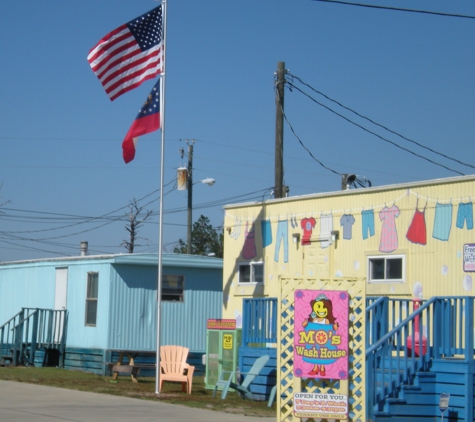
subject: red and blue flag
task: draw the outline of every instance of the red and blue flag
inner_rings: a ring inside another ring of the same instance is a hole
[[[159,90],[160,79],[159,79],[148,96],[142,107],[130,128],[122,144],[124,162],[128,163],[133,160],[135,156],[136,146],[139,137],[157,130],[160,128],[160,88]]]

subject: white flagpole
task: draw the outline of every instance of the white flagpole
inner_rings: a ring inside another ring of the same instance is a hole
[[[162,72],[160,78],[160,110],[161,146],[160,181],[159,219],[159,230],[158,253],[158,269],[157,292],[157,306],[156,329],[156,371],[155,394],[159,395],[160,375],[160,336],[161,314],[162,273],[162,254],[163,232],[163,202],[164,174],[165,130],[165,93],[166,57],[167,4],[167,0],[162,0],[162,41],[163,47],[162,62]]]

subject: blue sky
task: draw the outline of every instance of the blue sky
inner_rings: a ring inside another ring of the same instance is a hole
[[[310,86],[363,115],[419,143],[475,166],[475,20],[354,7],[304,0],[168,0],[167,43],[164,224],[163,238],[168,252],[179,238],[186,238],[186,192],[172,189],[177,167],[186,163],[179,156],[179,148],[187,148],[185,139],[194,140],[194,181],[210,177],[217,179],[213,187],[198,184],[193,188],[194,220],[204,213],[216,228],[223,223],[223,204],[267,199],[274,182],[275,107],[273,77],[279,61],[284,61],[287,69]],[[121,243],[127,236],[123,217],[128,203],[134,198],[155,216],[138,232],[142,238],[135,252],[156,252],[158,247],[158,192],[160,184],[160,131],[140,138],[135,160],[127,165],[122,162],[121,142],[155,81],[149,81],[111,103],[85,59],[90,48],[109,31],[157,6],[157,2],[146,0],[86,0],[79,2],[62,0],[0,2],[0,54],[0,83],[1,203],[7,202],[0,217],[0,261],[78,255],[80,241],[89,241],[90,254],[126,252]],[[299,138],[318,160],[337,173],[355,173],[381,185],[449,177],[459,174],[411,155],[358,128],[294,90],[285,92],[285,112]],[[285,124],[284,131],[285,183],[289,186],[291,196],[340,190],[340,176],[315,163]],[[431,153],[362,120],[294,81],[296,85],[329,107],[395,143],[464,174],[473,174],[475,170]],[[399,0],[383,1],[369,0],[365,3],[475,16],[475,3],[471,0]]]

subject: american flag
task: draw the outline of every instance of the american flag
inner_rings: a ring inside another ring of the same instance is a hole
[[[105,36],[91,49],[87,58],[93,71],[99,79],[111,101],[123,94],[139,86],[146,80],[154,78],[161,72],[163,64],[162,10],[162,5],[119,27]]]

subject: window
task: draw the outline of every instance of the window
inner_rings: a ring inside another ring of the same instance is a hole
[[[97,314],[98,288],[98,272],[89,272],[87,275],[87,284],[86,305],[85,326],[96,326]]]
[[[404,282],[405,264],[405,258],[402,254],[398,256],[376,256],[368,257],[368,282],[397,282],[401,283]]]
[[[264,262],[252,262],[250,263],[243,263],[239,265],[239,284],[250,283],[264,283]]]
[[[162,275],[162,290],[161,301],[184,302],[184,276],[170,275]]]

